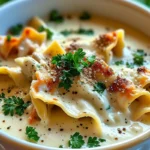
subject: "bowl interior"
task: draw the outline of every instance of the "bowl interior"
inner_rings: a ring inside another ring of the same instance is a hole
[[[19,1],[14,1],[0,8],[0,20],[2,20],[0,24],[0,34],[4,35],[9,27],[17,23],[24,23],[33,16],[39,16],[41,17],[47,15],[51,9],[57,9],[64,13],[68,13],[66,12],[73,13],[81,12],[84,10],[88,11],[94,14],[102,16],[119,21],[120,21],[133,27],[141,31],[145,34],[149,36],[150,36],[150,11],[147,9],[143,10],[145,9],[140,8],[140,6],[135,6],[132,2],[124,1],[120,1],[108,0],[110,1],[102,0],[77,0],[73,1],[69,0],[43,0],[45,1],[39,0],[17,0]],[[0,137],[4,139],[5,140],[2,140],[8,147],[7,142],[11,141],[13,145],[20,142],[21,145],[28,145],[27,142],[19,140],[10,136],[5,136],[8,135],[0,131]],[[146,131],[148,132],[144,133],[138,137],[136,141],[134,139],[129,141],[123,142],[120,146],[124,145],[129,146],[133,144],[137,144],[138,142],[143,140],[149,137],[150,135],[150,131]],[[32,143],[28,144],[31,147],[35,147]],[[120,145],[118,144],[114,145],[114,149]],[[36,150],[37,148],[41,149],[41,146],[36,146]],[[107,146],[106,149],[110,149]],[[1,144],[1,139],[0,138],[0,142]],[[18,146],[20,146],[19,143]],[[146,136],[143,135],[145,134]]]

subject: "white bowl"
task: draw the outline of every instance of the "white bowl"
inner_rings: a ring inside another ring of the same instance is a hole
[[[67,12],[71,13],[78,12],[82,12],[83,10],[87,10],[93,14],[100,15],[109,18],[114,19],[129,25],[141,31],[146,35],[150,36],[150,10],[144,6],[141,6],[130,1],[118,0],[73,0],[75,1],[69,0],[16,0],[18,1],[13,1],[5,5],[0,8],[0,34],[5,34],[8,28],[13,25],[17,23],[24,23],[33,16],[44,16],[48,14],[50,10],[56,8],[62,12],[66,13]],[[16,150],[23,149],[21,150],[43,149],[41,150],[47,149],[54,150],[59,148],[52,148],[31,143],[15,138],[0,130],[0,150]],[[133,150],[141,149],[139,150],[148,150],[150,147],[150,130],[132,139],[126,141],[101,148],[93,148],[93,150],[104,149],[120,149],[131,148]]]

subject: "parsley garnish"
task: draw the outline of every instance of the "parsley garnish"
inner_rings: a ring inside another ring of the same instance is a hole
[[[82,48],[79,48],[74,54],[70,53],[70,52],[64,55],[58,55],[53,57],[52,60],[52,64],[55,64],[57,68],[61,70],[61,74],[62,74],[59,79],[60,79],[59,87],[64,87],[68,91],[71,86],[73,82],[73,77],[78,76],[79,76],[83,69],[83,68],[91,66],[94,62],[95,60],[95,56],[90,56],[89,58],[85,59],[85,53]]]
[[[98,140],[101,142],[106,142],[106,140],[101,138]]]
[[[82,20],[88,20],[92,17],[91,16],[88,12],[84,11],[80,16],[79,19]]]
[[[65,29],[66,30],[62,30],[60,33],[65,36],[67,36],[75,32],[73,30],[69,30]]]
[[[143,65],[144,60],[144,56],[145,54],[143,50],[139,49],[138,51],[137,49],[137,52],[133,54],[134,58],[133,57],[134,64],[139,65],[139,66]]]
[[[118,66],[124,64],[124,63],[121,59],[120,61],[116,61],[115,64],[116,65]]]
[[[16,25],[11,27],[10,30],[9,30],[12,35],[19,35],[23,28],[23,25],[22,24],[18,24]]]
[[[84,144],[85,143],[83,139],[83,135],[82,137],[77,131],[75,134],[71,135],[71,139],[69,141],[69,147],[74,148],[81,148]]]
[[[5,115],[9,115],[14,116],[12,115],[16,114],[20,116],[23,115],[23,114],[25,110],[29,105],[30,104],[29,102],[25,103],[24,103],[23,99],[22,99],[18,97],[13,96],[8,98],[5,98],[3,94],[4,100],[4,105],[2,105],[2,110]]]
[[[76,32],[79,34],[92,35],[94,34],[94,31],[91,29],[85,29],[81,28]]]
[[[47,34],[47,39],[50,40],[52,38],[53,34],[52,30],[51,32],[50,29],[43,27],[45,26],[40,26],[38,29],[39,32],[41,32],[45,31]]]
[[[3,93],[1,93],[0,96],[0,101],[1,101],[5,98],[5,94]]]
[[[132,63],[130,63],[126,62],[126,65],[127,67],[132,69],[133,67],[134,69],[134,64]]]
[[[59,148],[63,148],[63,145],[60,145]]]
[[[92,91],[96,91],[100,94],[102,94],[106,88],[105,84],[101,82],[97,82],[94,86],[94,90]]]
[[[7,35],[7,41],[10,41],[11,39],[11,35]]]
[[[110,105],[105,109],[107,110],[111,109]]]
[[[89,35],[89,36],[94,34],[94,31],[91,29],[86,29],[80,28],[77,30],[64,30],[59,33],[64,34],[62,35],[67,36],[71,34],[78,34]]]
[[[71,135],[71,139],[69,141],[69,147],[74,148],[81,148],[85,143],[84,139],[83,141],[83,136],[81,135],[77,132],[75,134]],[[86,146],[87,144],[87,147],[91,148],[92,147],[96,147],[100,146],[100,142],[105,142],[106,140],[101,138],[93,137],[89,137]]]
[[[88,140],[87,145],[90,149],[92,147],[96,147],[100,146],[100,142],[98,138],[96,137],[91,138],[93,137],[89,137]]]
[[[38,141],[40,137],[38,135],[37,130],[36,132],[35,128],[28,126],[26,128],[26,134],[29,140],[33,142],[37,142]]]
[[[50,21],[52,21],[56,23],[60,23],[64,21],[64,19],[62,15],[56,10],[52,10],[50,13]]]

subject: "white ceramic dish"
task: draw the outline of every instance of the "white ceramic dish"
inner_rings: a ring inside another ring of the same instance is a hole
[[[69,0],[19,0],[17,1],[13,1],[0,8],[0,34],[5,34],[5,33],[9,27],[17,23],[24,23],[30,18],[35,15],[42,16],[48,14],[50,10],[56,8],[62,12],[67,12],[71,13],[76,12],[80,12],[86,10],[94,14],[100,15],[109,18],[117,20],[129,25],[141,31],[146,35],[150,36],[150,10],[147,8],[134,3],[133,1],[115,0],[81,0],[77,0],[73,1]],[[0,150],[9,150],[30,149],[28,150],[35,149],[48,149],[53,150],[59,148],[50,148],[38,145],[21,140],[15,138],[7,134],[0,130]],[[103,147],[102,149],[124,149],[129,148],[133,150],[138,150],[136,149],[145,150],[150,150],[150,130],[149,130],[133,139],[117,144],[112,145]],[[93,150],[97,150],[102,148],[93,148]]]

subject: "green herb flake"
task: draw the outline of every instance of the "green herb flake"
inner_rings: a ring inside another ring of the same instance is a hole
[[[2,99],[4,100],[4,105],[2,105],[2,110],[4,114],[4,115],[8,115],[13,116],[15,114],[19,115],[19,116],[23,115],[23,114],[25,110],[30,104],[29,102],[24,103],[23,99],[18,97],[13,96],[11,97]]]
[[[71,30],[64,30],[60,32],[62,35],[67,36],[73,33],[73,31]]]
[[[100,94],[102,94],[106,88],[105,84],[101,82],[97,82],[94,86],[94,90],[92,91],[96,91]]]
[[[0,101],[1,101],[5,98],[5,94],[3,93],[1,93],[0,96]]]
[[[106,140],[101,138],[98,140],[101,142],[106,142]]]
[[[81,148],[84,144],[85,143],[83,139],[83,135],[82,137],[77,131],[75,134],[71,135],[71,137],[69,141],[69,147],[72,148]]]
[[[96,137],[89,137],[88,140],[87,145],[89,148],[96,147],[100,146],[100,142],[98,138]]]
[[[63,16],[56,10],[52,10],[50,13],[50,19],[49,17],[50,21],[57,23],[62,23],[64,20]]]
[[[9,32],[13,35],[19,35],[21,32],[23,28],[23,25],[22,24],[18,24],[13,26],[9,29]]]
[[[60,145],[59,148],[63,148],[63,145]]]
[[[95,32],[91,29],[85,29],[81,28],[75,33],[80,34],[89,35],[93,35],[94,33]]]
[[[38,135],[37,130],[36,132],[35,128],[28,126],[26,128],[26,134],[28,138],[31,142],[37,142],[38,141],[40,137]]]
[[[11,35],[7,35],[7,41],[11,41]]]
[[[94,63],[95,59],[95,56],[92,56],[86,59],[84,59],[85,57],[85,53],[82,48],[79,48],[74,54],[70,53],[70,52],[64,55],[58,55],[53,57],[52,60],[52,64],[55,64],[58,69],[62,70],[61,73],[59,87],[64,87],[68,91],[71,86],[73,82],[73,77],[78,76],[79,76],[83,69],[84,68],[90,66]]]
[[[82,20],[87,20],[91,19],[91,15],[87,12],[85,11],[80,15],[79,19]]]
[[[137,52],[133,54],[134,58],[133,57],[134,64],[138,65],[139,66],[143,65],[144,61],[144,56],[145,54],[143,50],[139,49],[138,51],[137,49]]]
[[[44,32],[45,31],[47,35],[47,39],[49,40],[52,39],[53,33],[54,32],[50,31],[50,29],[43,27],[45,26],[40,26],[38,29],[39,32]]]
[[[110,104],[106,109],[106,110],[110,110],[111,109]]]
[[[60,33],[65,36],[69,36],[71,34],[77,34],[86,35],[90,36],[94,34],[94,31],[91,29],[86,29],[80,28],[77,30],[62,30]]]
[[[121,59],[120,61],[116,61],[115,64],[115,65],[120,66],[118,65],[123,65],[124,63]]]
[[[42,65],[38,64],[35,66],[39,69],[42,67],[40,66]]]
[[[133,63],[129,63],[127,62],[126,64],[127,68],[132,68],[130,69],[134,68],[134,64]]]

